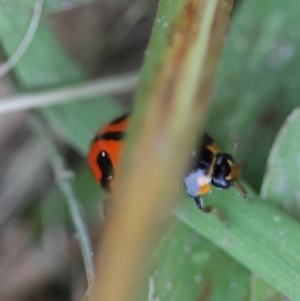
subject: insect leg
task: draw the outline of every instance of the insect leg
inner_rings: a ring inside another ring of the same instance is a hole
[[[194,202],[195,200],[196,205],[202,212],[207,213],[211,212],[215,215],[217,216],[217,217],[222,223],[226,228],[227,226],[227,221],[224,215],[217,209],[213,207],[209,206],[204,206],[203,200],[201,196],[197,196],[199,197],[194,197]]]
[[[212,208],[211,206],[204,206],[203,200],[201,196],[196,196],[198,197],[194,197],[194,200],[196,205],[201,211],[206,213],[211,212]]]

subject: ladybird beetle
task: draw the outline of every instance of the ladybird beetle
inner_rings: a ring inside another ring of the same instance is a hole
[[[118,174],[118,166],[123,147],[123,144],[128,122],[128,115],[124,115],[116,119],[99,130],[96,135],[92,142],[88,156],[88,162],[96,180],[107,193],[111,194],[114,188],[116,178]]]
[[[211,190],[210,184],[218,188],[226,189],[233,185],[235,186],[241,196],[246,197],[246,192],[242,186],[238,182],[240,176],[239,169],[235,163],[231,155],[226,153],[222,153],[220,149],[213,139],[208,134],[204,133],[202,139],[201,144],[198,151],[193,151],[192,156],[192,163],[184,177],[184,182],[188,195],[194,199],[198,208],[204,212],[209,212],[211,207],[204,207],[202,196],[212,191]],[[127,114],[116,119],[99,130],[92,142],[88,156],[88,162],[96,180],[110,196],[113,192],[115,184],[115,180],[118,176],[118,167],[123,148],[123,144],[129,120],[129,115]]]

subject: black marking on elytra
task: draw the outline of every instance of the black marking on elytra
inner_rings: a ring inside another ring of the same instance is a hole
[[[121,122],[126,119],[129,115],[128,113],[126,114],[125,114],[117,118],[110,123],[112,125],[117,124]]]
[[[106,151],[102,151],[98,154],[97,159],[97,163],[102,173],[102,178],[100,179],[100,183],[103,189],[108,190],[106,191],[111,192],[110,181],[113,179],[114,175],[114,171],[112,163],[110,158],[107,152]]]
[[[96,135],[96,136],[93,141],[94,142],[101,140],[110,140],[119,141],[124,139],[125,133],[126,132],[120,131],[117,131],[113,132],[107,132],[102,134]]]

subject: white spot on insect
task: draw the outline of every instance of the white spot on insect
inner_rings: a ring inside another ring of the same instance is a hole
[[[207,184],[209,184],[211,180],[209,177],[205,176],[202,176],[197,178],[197,182],[199,186],[199,187],[204,186]]]
[[[101,154],[102,157],[105,157],[106,155],[104,151],[102,151]]]

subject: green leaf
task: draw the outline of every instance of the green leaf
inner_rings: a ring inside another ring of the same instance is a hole
[[[45,19],[42,18],[33,40],[24,55],[17,64],[13,71],[20,85],[26,89],[34,89],[68,84],[71,82],[76,82],[83,81],[85,77],[84,73],[69,57],[61,47],[56,37],[47,23]],[[49,120],[56,131],[85,156],[91,140],[95,132],[102,124],[119,115],[124,111],[122,106],[109,97],[102,97],[89,101],[69,103],[41,110]],[[4,0],[4,4],[0,13],[0,36],[2,45],[6,52],[8,57],[11,55],[24,36],[32,15],[32,11],[25,4],[19,5],[12,1],[8,0]]]
[[[42,201],[41,205],[34,208],[30,215],[30,221],[38,235],[43,235],[45,229],[62,226],[73,229],[74,226],[64,197],[61,193],[58,188],[52,190],[46,198]],[[78,168],[74,171],[73,187],[78,198],[82,209],[87,220],[94,220],[99,221],[101,213],[100,206],[105,197],[102,191],[94,180],[91,172],[85,165]]]
[[[300,142],[300,108],[296,108],[288,118],[277,136],[269,156],[267,169],[262,188],[262,197],[268,199],[274,202],[292,215],[298,218],[300,217],[300,190],[299,186],[300,180]]]
[[[300,162],[299,158],[300,148],[299,142],[300,136],[299,130],[300,126],[300,109],[298,108],[290,115],[278,134],[269,156],[267,170],[262,187],[262,197],[275,203],[294,217],[299,218],[300,214],[300,210],[299,184],[300,178],[299,174]],[[258,298],[260,295],[263,299],[264,294],[267,300],[274,300],[275,296],[279,300],[284,297],[275,290],[260,279],[254,279],[252,287],[254,290],[253,294]]]
[[[185,201],[182,204],[176,211],[177,216],[196,231],[221,248],[232,257],[284,294],[295,301],[300,299],[300,289],[299,285],[300,275],[300,247],[299,243],[300,237],[300,224],[288,216],[279,209],[268,202],[265,202],[254,195],[248,187],[249,196],[247,201],[243,200],[234,190],[227,191],[214,189],[213,193],[205,197],[205,202],[210,203],[216,208],[226,217],[228,226],[227,227],[213,214],[204,214],[196,209],[192,201],[182,197]]]
[[[124,112],[124,108],[110,97],[102,97],[99,99],[90,100],[87,102],[85,101],[62,105],[43,109],[43,112],[50,122],[55,130],[63,137],[78,151],[85,156],[92,140],[96,132],[101,126],[110,121],[115,117],[120,115]]]
[[[27,89],[35,89],[47,86],[60,85],[74,81],[82,80],[84,76],[80,69],[69,57],[62,49],[51,29],[44,18],[41,18],[39,25],[32,41],[22,57],[13,69],[15,75],[21,86]],[[25,4],[7,0],[2,0],[3,4],[0,13],[0,34],[1,44],[8,57],[10,57],[22,40],[26,32],[32,17],[32,10]]]
[[[89,4],[95,2],[95,0],[44,0],[43,3],[43,12],[49,12],[54,13],[52,12],[57,12],[78,6],[81,6]],[[35,5],[36,1],[37,0],[22,0],[22,5],[26,5],[27,9],[33,9]],[[16,2],[16,5],[20,5],[21,2]]]
[[[250,301],[287,301],[290,299],[288,299],[281,294],[275,289],[267,283],[254,275],[253,275],[251,279],[251,288]]]
[[[200,236],[185,225],[176,221],[168,232],[156,254],[156,264],[149,278],[147,296],[144,300],[159,300],[163,301],[168,300],[176,301],[187,300],[225,300],[236,301],[246,299],[248,291],[249,273],[236,262],[230,258],[223,252],[215,247],[205,239]]]

